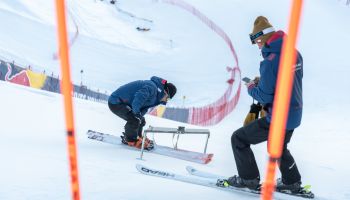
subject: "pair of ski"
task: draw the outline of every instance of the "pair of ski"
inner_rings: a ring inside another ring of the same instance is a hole
[[[197,152],[178,149],[171,148],[166,146],[159,145],[155,143],[154,144],[154,148],[146,152],[158,154],[170,157],[184,160],[198,163],[202,164],[206,164],[210,162],[213,158],[213,154],[209,154]],[[120,146],[131,150],[135,150],[140,151],[140,149],[136,149],[135,147],[131,147],[125,144],[123,144],[122,140],[120,137],[95,131],[91,130],[88,130],[87,134],[89,139]]]
[[[139,172],[146,175],[154,176],[173,180],[185,182],[193,184],[201,185],[227,191],[234,192],[249,194],[257,197],[261,194],[259,190],[252,190],[247,188],[243,188],[233,187],[228,184],[226,178],[222,176],[202,171],[201,171],[189,166],[185,168],[189,174],[194,176],[186,176],[166,171],[155,169],[149,168],[141,164],[137,164],[136,167]],[[312,199],[314,198],[314,194],[309,190],[311,186],[307,185],[300,189],[300,193],[292,193],[289,191],[276,191],[274,195],[274,199],[292,199],[293,197],[297,198],[300,197]]]

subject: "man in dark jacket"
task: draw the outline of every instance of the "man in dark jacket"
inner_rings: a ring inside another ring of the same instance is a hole
[[[267,141],[268,137],[275,91],[284,33],[280,31],[275,32],[273,27],[265,17],[261,16],[255,20],[254,25],[253,32],[250,36],[253,44],[257,44],[262,53],[263,59],[260,64],[260,79],[257,83],[253,81],[246,84],[248,89],[248,94],[263,105],[267,113],[265,117],[255,120],[234,132],[231,138],[231,142],[238,172],[238,175],[229,178],[228,183],[233,186],[240,187],[247,187],[253,189],[259,188],[260,177],[258,168],[252,151],[250,145]],[[295,192],[301,187],[301,177],[293,157],[287,148],[287,146],[292,136],[294,129],[300,126],[302,114],[302,90],[303,62],[301,54],[297,51],[297,59],[294,71],[295,72],[290,105],[285,133],[284,145],[279,167],[283,178],[277,180],[277,185],[278,189],[286,189]]]
[[[123,139],[123,143],[133,146],[137,148],[141,148],[142,140],[142,130],[146,123],[144,116],[148,110],[148,109],[156,106],[161,104],[165,105],[169,99],[173,98],[176,93],[177,89],[174,85],[159,77],[154,76],[149,80],[142,80],[134,81],[120,87],[115,91],[111,95],[108,100],[108,105],[111,111],[118,116],[123,119],[127,121],[125,126],[125,130]],[[145,149],[149,149],[153,148],[152,142],[146,138]]]

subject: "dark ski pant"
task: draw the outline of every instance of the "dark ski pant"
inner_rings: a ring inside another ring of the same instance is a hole
[[[232,134],[231,141],[234,156],[239,176],[244,179],[254,179],[260,177],[259,172],[254,155],[250,146],[252,144],[257,144],[268,140],[269,128],[270,124],[267,122],[266,117],[264,117],[257,120],[255,120],[247,125],[237,130]],[[287,148],[287,144],[288,144],[292,136],[294,130],[287,130],[285,137],[282,156],[281,154],[279,169],[280,169],[282,175],[282,179],[285,184],[291,184],[301,180],[301,177],[296,164],[293,157]]]
[[[130,106],[126,104],[112,104],[108,103],[109,108],[114,114],[127,121],[124,127],[125,130],[124,135],[125,136],[127,141],[136,141],[138,136],[141,137],[143,128],[144,127],[146,122],[144,117],[141,118],[141,122],[138,120],[132,112],[132,110]]]

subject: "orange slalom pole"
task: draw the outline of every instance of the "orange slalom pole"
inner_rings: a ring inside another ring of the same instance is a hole
[[[295,47],[303,1],[301,0],[294,0],[292,4],[291,13],[289,24],[289,29],[287,35],[284,39],[279,66],[279,70],[277,80],[272,117],[269,134],[268,145],[269,158],[265,180],[262,190],[262,200],[271,200],[275,187],[275,172],[277,161],[281,157],[285,134],[287,120],[294,76],[294,67],[296,63],[296,52]]]
[[[66,125],[67,133],[67,138],[68,148],[70,167],[71,181],[72,199],[76,200],[80,200],[79,182],[78,175],[77,152],[75,137],[73,112],[72,89],[72,85],[70,77],[69,52],[67,31],[65,11],[65,0],[56,0],[56,6],[58,30],[59,50],[59,56],[61,63],[61,75],[62,73],[61,89],[64,99]]]

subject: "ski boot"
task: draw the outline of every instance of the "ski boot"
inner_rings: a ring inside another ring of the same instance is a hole
[[[255,190],[259,191],[260,189],[260,178],[258,177],[254,179],[244,179],[236,175],[229,177],[226,181],[226,183],[230,186],[240,188],[247,188],[251,190]]]

